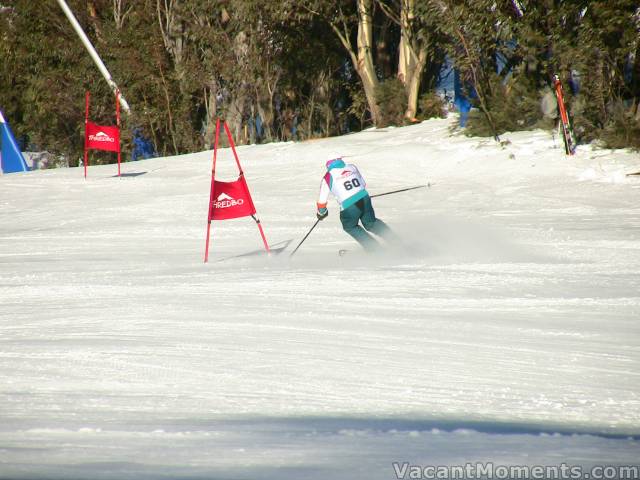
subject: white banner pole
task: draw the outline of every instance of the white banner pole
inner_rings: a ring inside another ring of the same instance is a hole
[[[65,1],[66,0],[58,0],[58,2],[82,42],[93,60],[114,93],[115,94],[119,89],[115,82],[113,80],[109,72],[96,51],[72,12]],[[122,108],[128,113],[130,113],[130,107],[121,93],[119,97]]]

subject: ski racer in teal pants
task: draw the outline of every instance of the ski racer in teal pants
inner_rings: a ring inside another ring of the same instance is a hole
[[[355,165],[351,164],[345,164],[341,157],[330,159],[326,164],[327,171],[322,180],[317,205],[317,219],[322,220],[328,216],[327,202],[329,194],[333,194],[340,205],[340,219],[344,230],[363,246],[364,250],[371,251],[379,247],[378,243],[367,231],[388,239],[393,235],[390,229],[382,220],[376,218],[369,194],[366,189],[366,183]]]

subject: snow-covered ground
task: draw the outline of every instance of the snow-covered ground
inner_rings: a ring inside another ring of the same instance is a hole
[[[624,175],[640,169],[640,157],[629,152],[580,147],[576,156],[566,157],[557,139],[542,130],[505,135],[506,144],[449,133],[450,120],[433,120],[405,128],[376,130],[325,140],[240,147],[238,152],[270,245],[288,248],[270,257],[258,253],[263,244],[251,218],[213,223],[210,262],[203,264],[212,152],[123,164],[123,178],[114,177],[116,166],[91,167],[86,181],[79,167],[0,176],[0,478],[112,479],[141,478],[255,479],[373,479],[418,478],[416,467],[488,462],[494,465],[602,466],[639,465],[640,453],[640,177]],[[337,150],[360,167],[373,194],[430,182],[430,187],[373,199],[377,214],[402,236],[404,245],[377,256],[366,256],[341,229],[335,204],[293,258],[288,256],[315,221],[315,198],[328,152]],[[228,149],[219,157],[217,178],[233,180],[236,166]]]

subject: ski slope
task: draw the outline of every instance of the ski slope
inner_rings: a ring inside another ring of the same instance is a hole
[[[203,261],[212,154],[208,152],[124,164],[119,179],[114,165],[90,167],[86,181],[80,167],[0,176],[0,479],[395,479],[398,466],[463,465],[468,462],[490,462],[496,465],[575,465],[588,471],[595,466],[639,465],[640,449],[640,178],[624,175],[640,169],[638,154],[580,146],[575,157],[566,157],[559,141],[543,130],[504,135],[507,144],[450,133],[451,120],[431,120],[414,126],[365,131],[342,137],[305,142],[238,147],[240,159],[269,243],[285,251],[267,257],[254,222],[249,218],[213,223],[209,264]],[[428,182],[430,187],[373,199],[376,211],[402,238],[402,244],[376,256],[365,255],[341,229],[336,203],[292,259],[289,254],[315,222],[315,200],[327,154],[337,150],[361,169],[372,195]],[[220,152],[216,178],[232,180],[237,170],[229,150]]]

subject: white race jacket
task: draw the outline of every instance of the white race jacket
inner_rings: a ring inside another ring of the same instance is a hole
[[[317,204],[319,209],[326,208],[327,201],[330,193],[334,195],[341,206],[342,211],[358,201],[368,195],[368,193],[365,188],[366,184],[364,179],[355,165],[349,164],[340,161],[333,164],[322,180]]]

